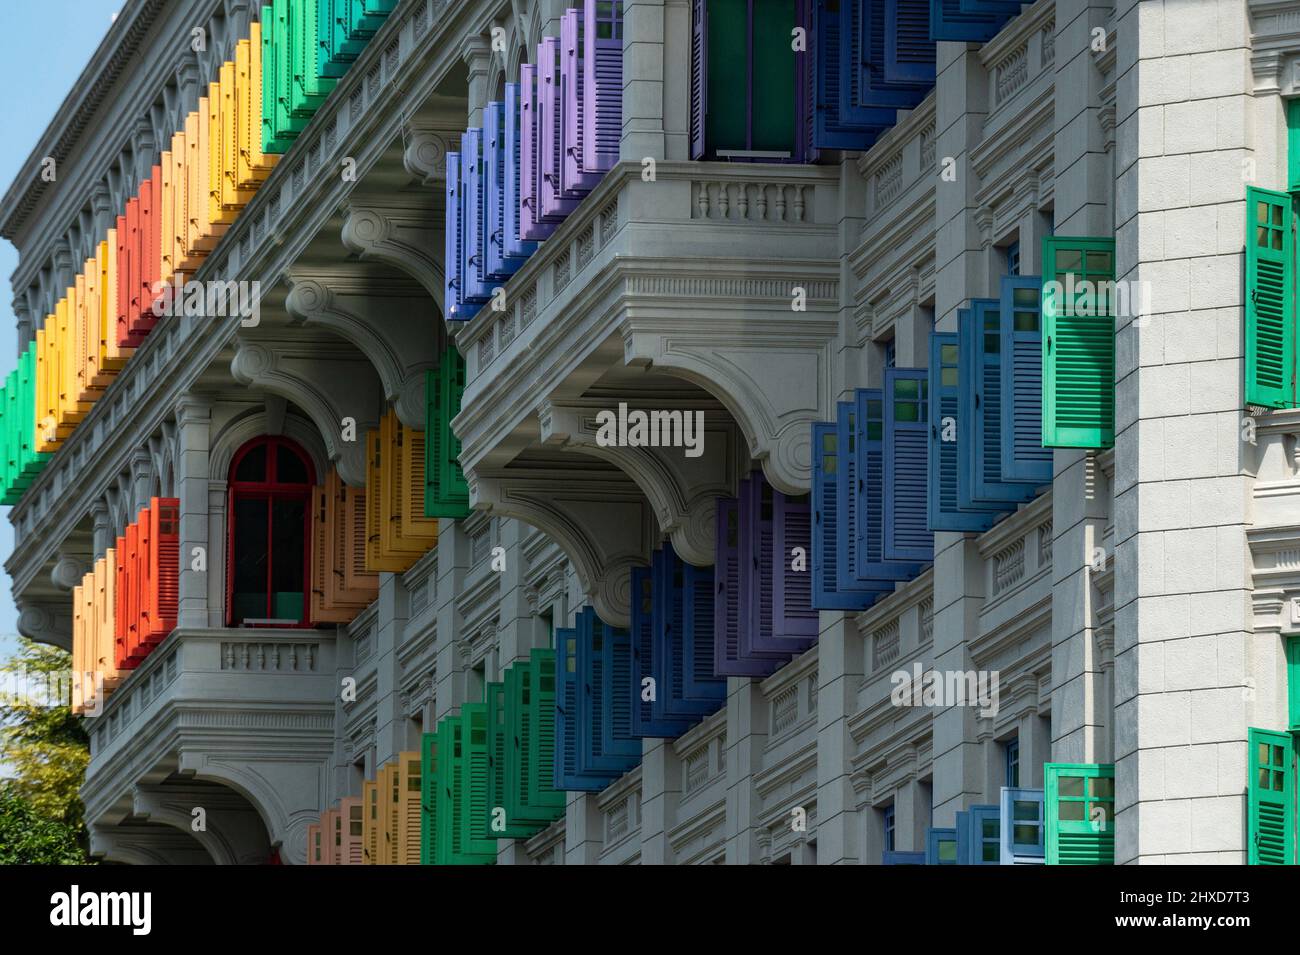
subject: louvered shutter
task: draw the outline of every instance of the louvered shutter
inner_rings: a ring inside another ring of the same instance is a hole
[[[461,440],[453,433],[451,423],[461,410],[466,376],[465,360],[454,344],[449,344],[441,356],[438,372],[439,378],[441,419],[439,476],[440,502],[450,518],[468,516],[469,508],[468,486],[458,459],[462,449]]]
[[[503,242],[505,255],[520,265],[536,251],[537,243],[522,238],[521,221],[522,179],[526,171],[522,148],[521,105],[521,83],[506,83],[505,88],[504,119],[504,207],[502,211],[504,233]]]
[[[377,780],[364,780],[362,786],[363,823],[362,842],[362,863],[368,865],[378,864],[380,838],[379,831],[379,793]]]
[[[930,0],[885,0],[884,9],[885,56],[884,67],[885,78],[888,82],[903,83],[934,84],[936,72],[936,45],[930,36]]]
[[[838,583],[838,553],[841,531],[841,514],[838,504],[840,473],[839,464],[840,456],[836,424],[829,422],[812,423],[813,474],[812,501],[813,514],[812,545],[813,605],[819,609],[832,610],[863,610],[874,600],[874,593],[840,590]]]
[[[1049,763],[1044,766],[1046,845],[1046,862],[1050,865],[1066,864],[1079,865],[1111,865],[1114,861],[1114,766],[1110,764],[1065,764]]]
[[[774,613],[777,570],[774,549],[775,493],[758,470],[739,484],[739,522],[740,526],[742,619],[739,668],[752,671],[749,675],[767,675],[787,661],[792,650],[789,643],[777,637]]]
[[[671,694],[670,661],[662,660],[662,653],[655,653],[657,643],[655,627],[658,622],[656,592],[664,585],[662,581],[663,561],[659,560],[654,567],[635,567],[630,570],[632,661],[631,687],[635,695],[632,716],[632,734],[640,737],[675,738],[690,727],[688,721],[661,714],[660,718],[655,718],[656,703],[665,700],[658,708],[668,710],[666,698]],[[654,680],[654,701],[643,699],[643,682],[647,677]]]
[[[1245,271],[1245,403],[1270,408],[1293,408],[1297,406],[1295,219],[1292,195],[1256,187],[1247,187],[1246,201],[1247,211]]]
[[[1248,731],[1247,827],[1247,848],[1249,865],[1290,865],[1296,862],[1295,833],[1296,761],[1294,740],[1291,734],[1250,727]]]
[[[884,509],[883,554],[886,561],[928,561],[933,559],[933,537],[926,520],[928,432],[928,377],[925,369],[887,368],[884,373],[883,466]]]
[[[464,227],[462,254],[463,298],[469,301],[486,301],[492,294],[486,279],[486,213],[482,153],[482,130],[469,128],[461,137],[460,162],[461,166],[463,219]]]
[[[583,169],[589,173],[604,173],[618,163],[622,130],[623,0],[584,0],[582,28],[584,97],[581,119],[582,125]]]
[[[1114,288],[1114,239],[1049,236],[1044,239],[1042,312],[1044,329],[1043,442],[1046,446],[1092,448],[1112,447],[1114,440],[1114,332],[1113,303],[1105,290]]]
[[[966,508],[993,505],[1009,510],[1017,504],[1033,499],[1035,489],[1032,485],[1004,481],[1001,474],[1002,451],[1002,326],[999,300],[976,299],[962,315],[959,337],[962,367],[959,401],[959,427],[963,440],[959,449],[964,464],[959,470],[959,507]]]
[[[991,527],[996,514],[992,507],[982,506],[978,509],[964,510],[959,509],[959,469],[965,456],[961,453],[962,430],[959,426],[961,373],[958,333],[932,332],[929,340],[930,354],[929,375],[932,391],[929,408],[928,469],[932,477],[927,488],[927,526],[933,531],[983,532]]]
[[[1008,19],[1018,11],[1018,6],[1014,9],[1004,9],[992,12],[976,9],[977,6],[994,6],[986,0],[930,0],[931,38],[936,41],[941,40],[982,43],[996,35]]]
[[[675,710],[685,696],[685,676],[683,575],[680,561],[667,545],[652,553],[653,671],[658,690],[656,697],[651,706],[651,716],[660,721],[671,720],[682,715]]]
[[[437,852],[436,848],[438,828],[437,817],[437,809],[438,763],[437,758],[439,733],[422,733],[421,740],[421,831],[420,861],[423,866],[435,864]]]
[[[489,839],[508,838],[527,838],[534,830],[512,814],[508,793],[511,782],[508,772],[507,751],[515,743],[508,733],[506,708],[507,704],[506,682],[488,682],[484,689],[484,700],[487,710],[487,747],[488,761],[484,811],[482,815],[483,836]],[[500,815],[504,816],[504,828],[498,828],[495,820]],[[507,671],[506,680],[517,665]]]
[[[883,546],[884,520],[884,482],[883,449],[884,411],[881,389],[859,389],[855,394],[851,419],[841,410],[837,421],[840,444],[844,447],[852,434],[852,442],[849,448],[850,467],[839,493],[843,508],[848,509],[850,499],[854,502],[852,532],[856,534],[856,558],[853,568],[854,587],[891,593],[895,581],[912,579],[924,569],[924,564],[912,561],[885,561]],[[841,575],[842,586],[849,584]]]
[[[480,703],[467,703],[461,706],[462,762],[462,778],[457,800],[462,857],[455,860],[458,864],[486,864],[495,860],[496,841],[486,835],[489,809],[487,801],[489,762],[487,705]]]
[[[714,596],[714,567],[698,567],[683,562],[683,618],[686,629],[683,638],[684,656],[685,698],[682,702],[683,707],[702,716],[710,715],[726,701],[726,679],[714,675],[713,631],[715,619]]]
[[[401,532],[404,539],[422,551],[428,549],[436,543],[439,521],[425,515],[426,473],[426,432],[409,427],[397,420],[396,425],[402,459]]]
[[[928,11],[928,0],[846,0],[840,5],[841,43],[841,61],[846,68],[841,83],[840,115],[843,120],[856,125],[870,125],[880,109],[910,109],[919,104],[934,83],[934,65],[935,47],[926,36],[924,44],[908,46],[910,72],[918,74],[918,79],[911,81],[891,79],[888,73],[891,47],[895,52],[898,39],[898,4],[905,3],[912,18],[909,22],[914,30],[917,10],[924,4]],[[928,15],[922,15],[921,26],[926,29]],[[930,71],[925,73],[925,57],[928,53]]]
[[[603,756],[622,756],[634,763],[639,763],[642,751],[640,738],[632,733],[632,712],[635,700],[639,698],[639,688],[632,685],[632,641],[629,631],[596,621],[595,626],[603,632],[602,682],[603,730],[600,742],[600,750]]]
[[[538,166],[537,85],[536,80],[537,66],[533,64],[520,64],[520,100],[518,175],[518,226],[520,239],[532,241],[546,238],[554,227],[540,223],[540,208],[538,202],[537,170]]]
[[[976,805],[957,813],[956,835],[957,839],[957,865],[998,865],[1000,861],[1000,838],[999,805]]]
[[[399,774],[398,816],[396,821],[398,837],[396,859],[397,864],[410,865],[419,865],[421,849],[421,754],[417,752],[403,752],[398,756]]]
[[[795,645],[793,652],[810,645],[818,635],[819,613],[812,605],[812,582],[809,564],[811,547],[811,509],[808,497],[791,498],[777,492],[774,496],[773,543],[774,575],[774,607],[773,611],[775,636],[791,639]]]
[[[587,108],[583,55],[586,38],[582,32],[582,11],[572,8],[565,11],[561,18],[559,85],[560,91],[561,132],[560,185],[562,193],[567,196],[582,196],[599,180],[599,176],[587,173],[584,167],[584,114]]]
[[[583,641],[578,628],[560,628],[556,632],[555,778],[555,789],[599,792],[609,783],[609,776],[579,771],[579,751],[583,744],[583,726],[586,716],[580,702],[585,695],[586,677],[579,664],[579,644]]]
[[[527,714],[527,734],[530,741],[525,751],[525,760],[527,804],[531,817],[545,824],[563,815],[566,799],[564,792],[554,787],[552,769],[555,760],[556,742],[557,657],[555,649],[535,648],[530,652],[531,672],[524,674],[523,687],[523,701]]]
[[[846,13],[841,0],[814,0],[813,25],[810,62],[815,94],[813,106],[814,119],[811,144],[813,149],[868,149],[878,134],[897,122],[896,108],[858,108],[852,118],[842,116],[841,106],[850,68],[844,57],[842,19]]]
[[[505,192],[506,170],[505,131],[505,108],[502,102],[489,102],[483,110],[484,122],[482,141],[485,229],[484,245],[486,256],[485,268],[488,279],[495,283],[504,281],[523,264],[519,259],[507,256],[505,249]]]
[[[706,0],[692,0],[692,37],[691,42],[690,113],[691,159],[703,159],[706,151],[706,128],[708,116],[708,44]]]
[[[742,606],[741,601],[738,501],[733,498],[719,498],[716,508],[715,618],[714,625],[714,674],[726,677],[739,659]]]
[[[1051,449],[1042,447],[1042,380],[1043,362],[1041,308],[1041,278],[1037,276],[1006,276],[1001,279],[1000,317],[1003,360],[1009,372],[1001,375],[1001,467],[1003,479],[1043,485],[1052,481],[1053,458]]]
[[[925,865],[957,865],[957,840],[956,829],[947,827],[941,828],[932,827],[927,830],[927,846],[925,856]]]
[[[437,370],[428,370],[425,375],[425,446],[426,458],[425,467],[424,512],[426,516],[434,517],[439,516],[439,479],[441,457],[441,434],[442,428],[439,380]]]
[[[114,551],[117,557],[115,572],[115,596],[114,617],[115,621],[114,664],[119,671],[129,669],[127,644],[128,630],[128,587],[127,568],[129,564],[129,551],[126,540],[127,528],[122,536],[117,537]]]
[[[468,301],[466,296],[467,282],[465,267],[467,232],[467,211],[464,200],[464,188],[461,157],[459,153],[447,153],[446,161],[445,260],[445,277],[444,304],[447,320],[462,321],[473,317],[482,305]]]
[[[342,525],[341,532],[344,538],[343,559],[341,565],[343,575],[342,586],[349,599],[367,607],[378,595],[379,575],[366,569],[367,523],[367,496],[364,489],[346,486],[340,479],[338,484],[339,520]]]
[[[447,716],[438,722],[435,746],[436,761],[433,821],[436,827],[434,831],[434,865],[456,864],[462,842],[458,826],[458,800],[461,777],[462,747],[459,716]]]
[[[544,37],[538,47],[537,89],[540,127],[539,174],[538,181],[541,215],[544,220],[558,224],[577,208],[578,198],[565,197],[562,178],[564,149],[563,134],[564,113],[561,92],[561,45],[558,37]],[[582,190],[575,195],[585,195],[586,190]]]
[[[625,690],[622,702],[615,699],[616,687],[621,683],[626,690],[630,666],[616,664],[616,643],[623,643],[624,659],[630,656],[630,641],[626,633],[607,626],[597,618],[592,608],[584,607],[577,615],[576,627],[579,637],[577,644],[579,714],[578,719],[578,770],[585,774],[602,776],[607,783],[632,768],[640,761],[640,741],[630,737],[626,727],[630,726],[630,696]]]

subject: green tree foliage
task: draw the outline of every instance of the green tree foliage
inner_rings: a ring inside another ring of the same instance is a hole
[[[82,807],[78,794],[89,758],[88,741],[79,719],[72,716],[66,697],[71,655],[60,649],[20,638],[18,651],[0,665],[0,759],[14,777],[0,782],[0,861],[56,862],[63,861],[85,861]],[[16,852],[27,857],[17,860],[9,857]],[[63,858],[64,853],[73,853],[77,858]]]

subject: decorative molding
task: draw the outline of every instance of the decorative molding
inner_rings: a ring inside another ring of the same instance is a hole
[[[395,201],[385,204],[368,197],[363,205],[349,203],[346,207],[346,216],[341,232],[342,244],[364,261],[373,260],[390,265],[419,282],[434,300],[440,315],[445,315],[445,275],[443,265],[433,250],[442,248],[444,224],[426,192],[411,196],[409,202]]]

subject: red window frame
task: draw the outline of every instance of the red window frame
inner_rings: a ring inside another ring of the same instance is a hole
[[[311,459],[297,443],[282,436],[269,435],[255,438],[244,444],[235,454],[230,465],[227,496],[226,605],[225,616],[227,627],[240,625],[235,619],[233,559],[236,528],[236,502],[243,500],[266,500],[269,504],[274,501],[299,500],[303,503],[303,603],[302,620],[285,628],[309,628],[313,626],[310,610],[312,539],[312,489],[315,484],[315,470]],[[281,483],[277,474],[280,448],[286,449],[302,462],[307,478],[306,483]],[[264,481],[239,481],[235,476],[245,458],[258,448],[266,448]],[[274,568],[274,554],[267,553],[267,618],[271,618],[271,602],[273,595],[270,578]],[[270,550],[273,540],[271,530],[272,508],[267,506],[267,543]]]

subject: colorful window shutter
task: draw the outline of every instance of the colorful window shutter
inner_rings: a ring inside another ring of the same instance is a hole
[[[440,442],[439,483],[442,498],[453,508],[458,506],[468,510],[468,488],[459,460],[461,441],[452,431],[451,422],[460,413],[465,386],[466,370],[464,358],[453,344],[449,344],[441,357],[439,369],[440,406],[447,411],[442,419],[443,429]]]
[[[840,477],[838,436],[835,423],[815,422],[812,426],[813,471],[813,513],[812,544],[813,604],[820,610],[863,610],[875,599],[872,591],[847,591],[839,587],[838,554],[841,531],[841,514],[838,503]]]
[[[703,568],[682,562],[683,578],[683,618],[686,629],[683,640],[685,681],[683,706],[692,709],[705,708],[703,715],[711,714],[726,701],[726,679],[716,677],[713,672],[714,580],[714,567]]]
[[[506,83],[505,88],[504,119],[504,178],[503,239],[504,255],[517,261],[521,264],[537,250],[537,243],[523,239],[521,213],[523,177],[527,168],[522,155],[521,101],[522,95],[520,83]]]
[[[680,559],[668,543],[652,555],[652,647],[651,672],[656,682],[656,698],[651,704],[651,714],[657,723],[674,730],[674,738],[699,719],[715,711],[725,698],[725,681],[713,675],[714,568],[696,568]]]
[[[845,510],[853,502],[849,533],[857,539],[851,541],[852,579],[860,587],[891,593],[895,581],[912,579],[923,570],[923,563],[888,561],[883,559],[883,443],[884,413],[881,389],[860,389],[856,392],[851,416],[841,409],[838,425],[841,447],[849,441],[849,463],[841,497]],[[842,572],[841,587],[849,585]]]
[[[583,118],[587,108],[587,94],[583,61],[586,37],[583,33],[582,11],[574,8],[565,11],[561,19],[559,86],[560,90],[561,125],[560,186],[563,195],[571,197],[585,195],[599,180],[599,175],[585,170],[583,140],[585,132]]]
[[[1287,163],[1287,190],[1292,193],[1300,191],[1300,99],[1292,99],[1286,100],[1286,118],[1288,134]]]
[[[444,302],[447,321],[463,321],[473,317],[481,307],[481,303],[470,302],[467,297],[467,279],[465,270],[467,229],[466,218],[469,214],[464,201],[464,188],[461,157],[459,153],[448,153],[446,158],[445,265],[446,271]]]
[[[484,302],[490,298],[491,292],[486,273],[487,252],[486,214],[482,146],[482,130],[471,129],[462,134],[460,144],[461,196],[463,230],[460,273],[462,278],[462,298],[469,302]]]
[[[849,76],[852,66],[845,58],[843,33],[847,30],[845,3],[860,3],[864,0],[813,0],[813,28],[809,33],[811,50],[810,65],[814,87],[812,149],[848,149],[865,150],[873,144],[877,135],[897,122],[897,108],[857,108],[852,118],[842,114],[843,91],[849,84]]]
[[[583,742],[581,735],[585,713],[580,709],[579,702],[585,693],[586,674],[579,669],[579,644],[582,639],[578,628],[561,628],[556,631],[556,648],[555,767],[555,788],[563,790],[599,791],[607,786],[611,777],[605,774],[579,771],[579,752]]]
[[[774,614],[775,562],[773,551],[774,492],[759,470],[739,482],[738,515],[739,530],[741,627],[738,659],[730,664],[732,670],[725,675],[767,676],[788,660],[793,647],[776,636]]]
[[[1046,848],[1045,796],[1043,789],[1037,789],[1003,787],[1000,791],[999,818],[1000,842],[1000,859],[1002,865],[1021,864],[1044,864]]]
[[[1245,404],[1270,408],[1293,408],[1297,406],[1295,219],[1292,195],[1254,187],[1247,187],[1246,255],[1245,260]]]
[[[433,865],[436,860],[438,788],[437,755],[438,733],[423,733],[421,739],[421,837],[420,860],[422,865]]]
[[[708,122],[708,40],[706,0],[692,0],[692,28],[691,49],[692,63],[690,85],[690,157],[695,160],[704,158],[706,147],[706,130]]]
[[[1042,383],[1043,363],[1041,308],[1041,278],[1037,276],[1006,276],[1001,279],[1000,299],[1001,347],[1005,371],[1001,378],[1001,468],[1003,480],[1043,485],[1052,481],[1053,458],[1051,449],[1042,447]]]
[[[959,426],[961,379],[960,347],[957,333],[932,332],[930,338],[930,379],[933,391],[929,411],[928,466],[933,477],[928,487],[927,524],[932,531],[982,532],[991,528],[995,515],[990,507],[962,511],[959,507],[960,466],[964,456],[961,452],[962,430]]]
[[[582,168],[589,173],[604,173],[618,163],[622,130],[623,0],[584,0],[582,19],[584,97],[582,115]]]
[[[927,830],[927,846],[925,854],[925,865],[954,865],[958,863],[957,848],[957,830],[953,828],[940,828],[932,827]]]
[[[1295,832],[1296,759],[1294,739],[1290,734],[1251,727],[1248,731],[1247,830],[1248,863],[1254,865],[1289,865],[1296,863]]]
[[[883,17],[884,47],[884,77],[887,82],[934,85],[936,76],[936,46],[930,35],[930,0],[885,0]],[[873,6],[881,5],[876,1]]]
[[[883,552],[886,561],[929,561],[933,559],[933,536],[926,523],[927,479],[928,385],[926,369],[887,368],[884,373],[883,468],[884,505]]]
[[[1000,807],[995,805],[976,805],[965,811],[957,813],[957,862],[962,865],[998,865],[1000,861]]]
[[[995,4],[986,0],[930,0],[931,36],[933,40],[946,40],[966,42],[985,42],[997,34],[1008,19],[1020,12],[1018,7],[1011,4]]]
[[[1112,293],[1114,278],[1114,239],[1049,236],[1044,238],[1042,315],[1044,330],[1043,445],[1055,447],[1103,448],[1114,444],[1114,325]]]
[[[632,716],[632,732],[635,736],[674,739],[691,726],[687,720],[669,718],[655,719],[653,709],[661,694],[668,693],[667,681],[660,679],[661,673],[671,661],[664,661],[654,652],[655,636],[655,600],[656,584],[662,585],[658,568],[635,567],[630,570],[631,607],[632,667],[631,683],[635,694]],[[654,680],[654,701],[643,698],[642,686],[646,677]]]
[[[926,852],[883,850],[882,855],[882,865],[926,865]]]
[[[774,581],[773,606],[774,636],[796,640],[796,648],[809,646],[817,637],[819,630],[819,612],[813,608],[811,599],[812,581],[808,564],[811,547],[811,509],[808,497],[792,498],[780,493],[774,493],[773,539]]]
[[[483,148],[483,169],[485,224],[484,246],[486,251],[486,276],[494,283],[505,280],[522,265],[523,260],[507,255],[505,250],[506,164],[505,105],[500,102],[490,102],[484,107]]]
[[[641,748],[638,740],[621,737],[614,723],[615,702],[611,696],[613,681],[613,642],[617,638],[614,631],[597,618],[592,608],[585,607],[579,611],[575,624],[578,636],[576,647],[579,710],[577,719],[578,757],[577,766],[579,773],[602,776],[606,783],[634,767],[639,760]],[[630,707],[630,695],[624,694],[626,704]]]
[[[434,786],[435,805],[432,820],[436,826],[433,839],[434,864],[442,865],[459,863],[463,843],[459,826],[460,789],[463,784],[463,744],[460,731],[461,716],[447,716],[438,723],[435,748],[437,756]],[[367,809],[367,820],[374,811]]]
[[[1046,862],[1050,865],[1109,865],[1114,863],[1114,764],[1065,764],[1049,763],[1044,766],[1046,845]]]
[[[522,64],[520,68],[520,108],[519,135],[520,151],[518,161],[519,238],[534,241],[548,238],[555,225],[542,222],[538,178],[540,140],[537,68],[536,64]]]
[[[719,676],[726,676],[730,667],[739,658],[742,604],[741,600],[738,501],[733,498],[720,498],[717,503],[716,516],[715,609],[714,632],[714,672]]]
[[[841,62],[846,68],[840,82],[840,117],[850,123],[870,125],[880,108],[913,108],[925,97],[935,80],[935,45],[929,38],[929,0],[842,0],[840,7]]]
[[[531,672],[524,675],[523,689],[528,718],[527,731],[530,741],[525,753],[527,803],[530,813],[540,815],[544,823],[563,815],[566,802],[566,795],[552,785],[552,769],[554,764],[556,744],[557,658],[555,650],[548,648],[535,648],[530,652]]]
[[[452,860],[455,864],[485,864],[494,861],[497,847],[495,841],[487,836],[489,809],[487,798],[489,763],[488,732],[488,710],[485,703],[464,703],[461,708],[460,729],[461,738],[459,787],[456,796],[456,813],[458,826],[460,858]]]
[[[959,399],[959,431],[966,440],[959,443],[959,453],[964,459],[964,466],[959,468],[959,507],[966,509],[990,505],[1009,510],[1015,505],[1032,499],[1036,488],[1030,485],[1003,481],[1001,472],[1002,452],[1002,334],[999,299],[976,299],[962,315],[959,335],[961,370],[961,385]]]
[[[565,195],[563,187],[564,113],[561,91],[561,39],[554,37],[544,37],[538,45],[537,98],[540,137],[538,187],[540,198],[541,219],[558,224],[576,209],[578,200]]]
[[[632,733],[632,712],[635,696],[641,689],[632,685],[632,642],[630,633],[626,629],[613,627],[596,621],[594,626],[603,631],[601,674],[602,734],[599,742],[600,752],[605,755],[624,755],[639,763],[642,750],[640,739]]]

